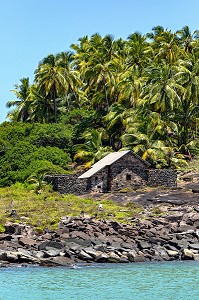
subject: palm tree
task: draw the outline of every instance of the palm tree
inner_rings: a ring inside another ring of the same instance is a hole
[[[80,161],[86,163],[84,167],[88,168],[94,163],[102,158],[108,154],[112,151],[111,147],[107,146],[104,147],[102,143],[102,139],[103,131],[99,132],[98,130],[94,129],[90,130],[92,131],[86,131],[83,136],[84,140],[85,138],[85,143],[83,144],[78,144],[73,147],[73,149],[75,153],[74,160],[76,161]]]
[[[63,74],[65,81],[64,89],[65,91],[65,95],[64,99],[66,100],[68,110],[70,111],[70,105],[69,98],[70,98],[74,97],[76,104],[75,102],[75,107],[80,107],[81,101],[79,100],[79,96],[81,96],[81,92],[79,90],[82,86],[83,84],[80,78],[80,73],[76,70],[73,67],[73,53],[71,52],[61,52],[56,55],[56,62],[59,67],[63,68]]]
[[[179,41],[183,47],[185,52],[191,53],[193,52],[194,40],[199,38],[199,31],[197,30],[192,33],[191,32],[190,28],[188,26],[184,26],[182,29],[177,31],[176,33],[178,37]]]
[[[65,86],[65,82],[64,71],[63,67],[58,64],[57,63],[56,58],[55,56],[51,54],[42,60],[37,69],[35,72],[35,82],[39,89],[39,91],[41,91],[45,94],[46,98],[50,100],[52,99],[53,101],[54,113],[54,122],[57,123],[57,105],[56,100],[59,96],[64,94]]]
[[[179,143],[184,145],[188,144],[190,137],[189,133],[191,133],[191,131],[195,131],[195,127],[196,121],[199,116],[199,64],[197,60],[194,55],[190,59],[185,61],[181,60],[179,63],[178,71],[175,75],[175,78],[179,85],[184,87],[180,94],[180,99],[178,107],[176,110],[176,118],[180,126],[181,137]]]
[[[158,112],[163,114],[166,116],[171,113],[178,104],[179,100],[179,96],[177,92],[177,87],[179,90],[180,86],[179,84],[178,86],[174,79],[174,69],[170,65],[164,64],[159,64],[157,65],[152,65],[146,69],[146,74],[148,75],[148,79],[143,89],[143,96],[146,101],[146,103],[152,111]]]
[[[20,78],[20,83],[15,85],[15,89],[11,91],[16,95],[17,99],[18,100],[12,100],[7,102],[6,106],[9,108],[13,106],[15,107],[14,111],[8,114],[9,118],[10,118],[14,117],[15,121],[21,121],[23,122],[28,121],[28,120],[30,116],[30,107],[31,103],[30,94],[31,84],[30,86],[29,78],[22,78],[21,80]]]
[[[138,32],[136,32],[128,36],[127,50],[128,54],[128,60],[127,64],[132,67],[134,67],[138,69],[141,75],[142,68],[145,66],[146,68],[146,66],[151,59],[152,58],[153,50],[151,46],[147,41],[147,37],[142,35]]]

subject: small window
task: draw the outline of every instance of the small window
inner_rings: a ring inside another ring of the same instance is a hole
[[[98,181],[98,176],[96,176],[95,179],[95,181]]]
[[[131,175],[129,174],[126,175],[126,180],[131,180]]]
[[[99,186],[98,184],[97,188],[101,188],[100,184]]]

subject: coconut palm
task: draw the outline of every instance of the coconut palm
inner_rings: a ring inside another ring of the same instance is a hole
[[[31,104],[30,93],[31,86],[29,80],[29,78],[22,78],[21,80],[20,78],[20,83],[15,85],[15,89],[11,91],[16,95],[17,99],[18,100],[12,100],[7,102],[6,106],[9,108],[14,106],[15,108],[12,112],[8,114],[9,118],[13,119],[13,117],[15,121],[21,121],[23,122],[28,121],[28,120],[30,116],[30,108]]]
[[[85,139],[85,143],[83,144],[78,144],[73,147],[73,149],[75,153],[74,160],[76,161],[80,161],[85,163],[84,168],[88,168],[94,163],[102,158],[108,154],[112,151],[111,147],[107,146],[103,146],[102,141],[102,139],[103,131],[99,132],[98,130],[94,129],[91,130],[84,133],[83,138]]]
[[[167,117],[174,109],[174,107],[177,107],[179,100],[178,90],[183,88],[175,82],[174,77],[174,69],[169,65],[165,64],[161,65],[152,65],[146,69],[146,74],[148,75],[148,79],[143,89],[143,97],[146,101],[146,103],[152,111],[158,112],[163,114]]]
[[[58,64],[55,56],[51,54],[42,60],[42,61],[35,72],[35,82],[38,87],[39,91],[41,91],[45,94],[46,98],[53,101],[54,113],[54,122],[57,123],[57,105],[56,100],[59,96],[64,94],[65,88],[65,83],[66,81],[64,75],[64,68]]]
[[[183,47],[184,51],[190,53],[192,53],[193,52],[194,40],[199,38],[199,31],[197,30],[195,30],[192,34],[190,28],[188,26],[184,26],[182,29],[177,31],[176,33],[178,37],[179,41]]]
[[[191,137],[190,135],[191,131],[195,131],[195,127],[196,121],[199,116],[199,64],[197,60],[193,54],[192,58],[186,61],[181,60],[179,63],[178,71],[175,75],[175,79],[180,85],[184,87],[180,94],[180,100],[178,106],[176,110],[176,118],[178,121],[180,128],[180,133],[181,131],[180,137],[179,144],[183,144],[185,145],[189,143]]]

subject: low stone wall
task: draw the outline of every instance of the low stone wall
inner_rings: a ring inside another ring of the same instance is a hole
[[[147,185],[152,186],[159,186],[172,187],[176,187],[177,185],[177,174],[176,170],[168,169],[152,169],[148,170],[148,181]]]
[[[87,180],[81,179],[78,178],[79,174],[70,174],[64,175],[66,174],[62,175],[57,175],[47,176],[46,179],[47,181],[52,183],[53,187],[54,190],[64,194],[72,194],[79,195],[88,193],[89,188]]]

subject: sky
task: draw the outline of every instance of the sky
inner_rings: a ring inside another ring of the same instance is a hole
[[[70,44],[78,42],[78,39],[86,35],[90,36],[95,33],[99,33],[103,36],[111,33],[116,39],[120,37],[126,40],[128,36],[136,31],[144,34],[151,31],[154,26],[160,25],[170,30],[175,31],[180,29],[187,24],[192,31],[199,29],[199,0],[97,0],[0,0],[0,105],[0,123],[5,121],[8,110],[5,104],[10,100],[16,99],[14,93],[11,91],[21,78],[29,77],[32,84],[34,76],[34,72],[39,62],[48,55],[70,50]]]

